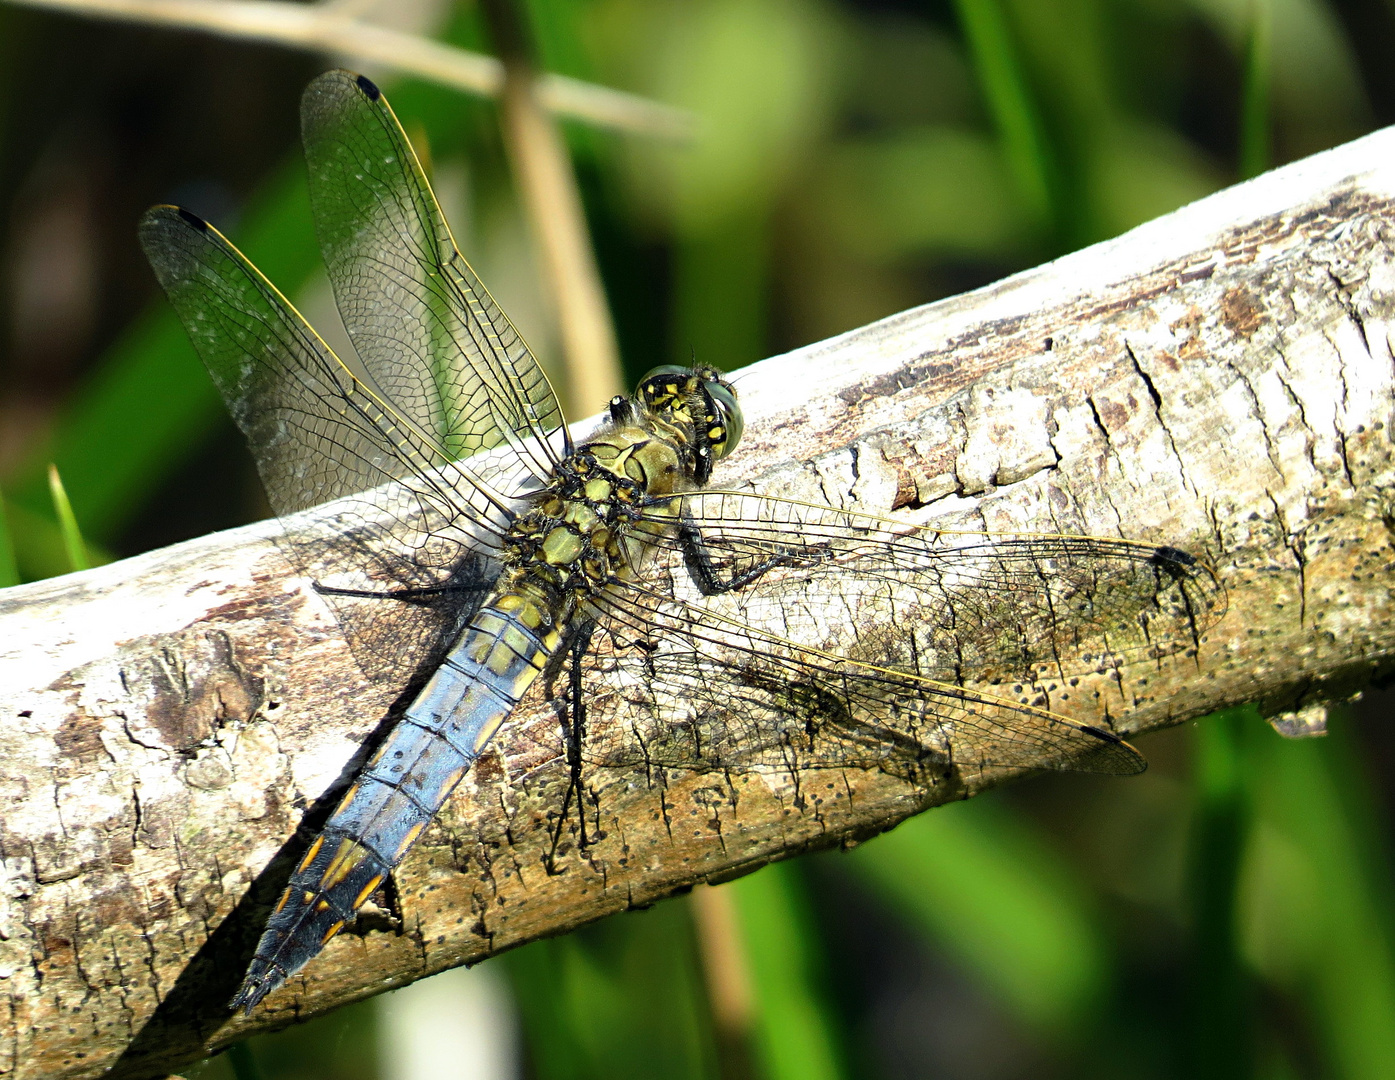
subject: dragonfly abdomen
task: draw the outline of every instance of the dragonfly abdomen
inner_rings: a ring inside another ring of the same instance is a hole
[[[529,598],[507,591],[480,610],[355,780],[293,874],[270,919],[233,1006],[250,1010],[318,953],[380,886],[389,871],[398,865],[558,648],[560,633],[538,627],[537,607]]]

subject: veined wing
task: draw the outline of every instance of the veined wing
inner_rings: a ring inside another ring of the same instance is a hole
[[[549,478],[560,451],[569,451],[561,410],[546,377],[524,341],[459,252],[421,166],[386,100],[369,80],[345,71],[330,71],[310,83],[302,99],[302,125],[317,232],[338,307],[359,358],[383,394],[457,459],[509,441],[540,479]]]
[[[343,363],[272,284],[218,231],[179,207],[161,206],[151,209],[142,219],[139,238],[150,262],[253,453],[273,508],[287,521],[287,548],[300,571],[327,588],[369,591],[456,588],[472,576],[477,553],[493,548],[514,514],[508,502],[491,494],[497,477],[452,460],[443,446]],[[427,649],[439,631],[429,605],[345,600],[336,611],[369,674],[386,675],[404,648]],[[332,514],[305,511],[335,498],[341,500]]]
[[[893,640],[900,631],[894,626],[864,630],[857,653],[904,666],[899,668],[824,650],[640,584],[605,605],[601,620],[608,641],[589,678],[588,725],[619,724],[625,731],[598,764],[729,771],[772,765],[791,772],[803,768],[878,768],[911,778],[956,772],[962,777],[986,770],[1060,769],[1130,775],[1146,768],[1139,752],[1111,732],[1077,722],[1041,708],[929,678],[916,669],[913,649]]]
[[[611,714],[630,729],[641,760],[709,768],[768,762],[915,768],[1060,768],[1117,773],[1138,772],[1143,760],[1115,735],[1047,711],[1071,694],[1071,673],[1107,671],[1127,660],[1189,652],[1224,611],[1224,592],[1211,570],[1177,549],[1090,537],[945,532],[826,507],[737,492],[709,491],[688,496],[687,522],[703,536],[710,574],[720,581],[752,579],[740,589],[701,597],[684,564],[692,560],[676,541],[639,582],[607,602],[603,616],[611,655],[597,659],[602,690],[590,714]]]
[[[945,530],[819,505],[740,492],[710,490],[687,497],[684,518],[702,538],[714,575],[728,581],[766,565],[770,570],[731,597],[744,614],[764,621],[788,607],[792,587],[817,594],[836,593],[845,610],[874,612],[884,602],[900,628],[917,627],[918,668],[930,677],[946,681],[1010,682],[1085,673],[1143,657],[1155,658],[1195,649],[1201,636],[1226,613],[1225,590],[1210,567],[1177,548],[1111,538],[1062,534],[995,533]]]

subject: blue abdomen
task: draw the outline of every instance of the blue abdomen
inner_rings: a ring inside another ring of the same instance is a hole
[[[231,1005],[248,1010],[318,953],[378,888],[389,871],[399,863],[556,650],[560,639],[556,630],[532,631],[524,622],[536,607],[507,592],[480,610],[355,781],[298,866],[268,922],[242,986]]]

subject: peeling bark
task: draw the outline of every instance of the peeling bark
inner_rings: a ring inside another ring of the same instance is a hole
[[[855,770],[793,778],[666,773],[662,787],[600,773],[587,784],[586,820],[603,837],[582,851],[556,823],[567,769],[557,753],[539,752],[556,720],[540,701],[498,740],[395,876],[396,896],[361,919],[249,1020],[225,1010],[288,869],[372,739],[390,702],[360,675],[326,607],[281,559],[274,524],[257,524],[0,595],[0,1077],[156,1076],[235,1041],[441,970],[799,852],[855,842],[968,788]],[[1182,547],[1209,558],[1229,589],[1229,611],[1193,659],[1141,664],[1055,708],[1136,734],[1252,700],[1294,734],[1312,728],[1325,702],[1346,697],[1395,668],[1392,579],[1395,263],[1395,128],[1219,194],[1121,237],[977,292],[918,309],[756,366],[740,380],[748,437],[718,482],[957,527],[1118,535]]]

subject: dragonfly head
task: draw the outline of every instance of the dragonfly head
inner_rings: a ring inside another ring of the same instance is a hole
[[[734,389],[715,368],[705,366],[689,367],[665,365],[652,369],[640,382],[635,395],[640,404],[649,412],[692,432],[695,457],[695,479],[700,485],[707,481],[714,463],[729,454],[739,442],[744,428],[743,418]]]

